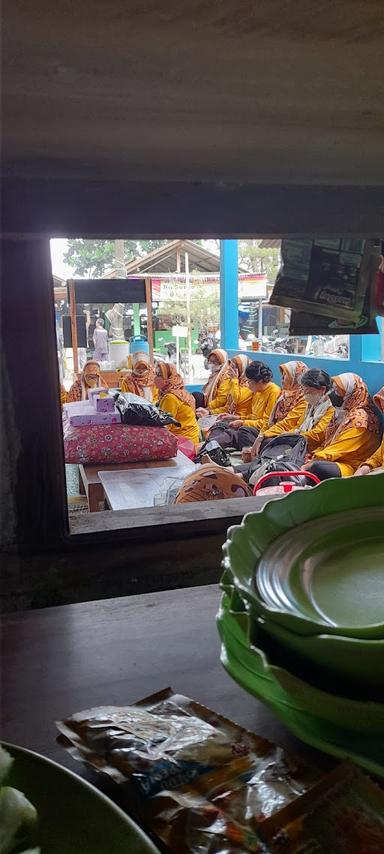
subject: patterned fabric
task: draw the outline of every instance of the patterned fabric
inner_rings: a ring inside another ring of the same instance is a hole
[[[378,392],[373,395],[373,400],[376,405],[383,414],[384,412],[384,385]]]
[[[115,425],[101,425],[85,427],[72,427],[66,426],[64,430],[64,447],[66,463],[89,464],[107,464],[138,462],[156,460],[165,460],[176,456],[178,447],[176,437],[166,429],[159,427],[148,427],[117,424]]]
[[[250,358],[242,354],[240,354],[231,359],[231,363],[235,365],[237,369],[238,373],[238,382],[240,387],[247,386],[247,380],[245,374],[246,369],[251,362]],[[238,400],[233,398],[233,396],[230,391],[227,398],[227,412],[230,414],[235,414],[237,408]]]
[[[165,385],[159,391],[159,404],[161,409],[161,401],[166,394],[171,393],[180,400],[190,406],[194,412],[196,404],[195,399],[191,394],[186,391],[182,377],[178,373],[174,365],[164,362],[157,361],[156,366],[156,373],[165,381]]]
[[[142,397],[146,397],[144,390],[149,388],[152,391],[154,387],[155,372],[153,367],[151,366],[148,354],[138,351],[132,355],[132,370],[125,374],[121,384],[121,390],[124,392],[130,392]]]
[[[198,469],[186,478],[175,499],[175,504],[222,499],[248,497],[252,495],[252,490],[240,476],[212,464],[207,464]]]
[[[282,379],[283,388],[269,419],[269,427],[277,422],[282,420],[298,403],[303,397],[303,391],[300,383],[300,379],[304,372],[308,370],[307,366],[301,361],[292,361],[279,365]]]
[[[333,442],[340,433],[352,428],[363,428],[368,431],[376,434],[380,434],[380,426],[378,417],[374,410],[366,385],[359,375],[348,372],[332,378],[333,383],[337,390],[343,397],[343,404],[340,412],[334,414],[326,430],[323,447]]]
[[[228,376],[229,364],[227,352],[223,349],[217,348],[211,352],[208,358],[208,363],[213,356],[218,361],[221,367],[211,375],[202,390],[204,394],[205,406],[209,407],[210,402],[215,399],[219,386]]]
[[[67,402],[73,402],[88,399],[88,391],[90,387],[106,385],[103,381],[99,363],[95,360],[91,360],[86,363],[80,376],[73,384],[67,394]],[[90,381],[89,378],[90,375],[97,377],[96,383],[94,380]]]

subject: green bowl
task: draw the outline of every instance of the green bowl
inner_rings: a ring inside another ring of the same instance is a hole
[[[135,823],[117,806],[111,800],[89,783],[60,765],[34,752],[2,742],[3,746],[15,759],[6,783],[21,790],[37,809],[39,822],[37,843],[41,848],[42,854],[116,854],[159,854],[159,850]]]
[[[312,746],[338,757],[349,758],[376,774],[384,777],[384,704],[354,700],[328,693],[304,681],[285,669],[272,663],[262,648],[252,645],[249,636],[251,632],[251,618],[244,602],[239,611],[232,609],[231,592],[225,592],[222,597],[217,623],[222,642],[221,660],[226,670],[235,681],[251,694],[270,706],[290,730],[299,738]]]
[[[275,549],[285,538],[286,548],[290,542],[298,549],[303,540],[303,555],[308,556],[308,532],[312,524],[317,531],[320,523],[323,527],[325,540],[328,527],[337,540],[338,526],[342,534],[338,542],[338,549],[342,548],[344,539],[349,550],[354,543],[353,535],[354,527],[358,530],[358,547],[362,555],[364,547],[361,538],[365,522],[370,532],[373,525],[377,526],[378,536],[384,522],[384,475],[379,475],[374,478],[353,478],[324,482],[313,490],[293,492],[281,500],[270,502],[259,512],[246,515],[241,524],[230,528],[224,548],[224,567],[231,582],[249,605],[255,618],[261,616],[301,635],[335,634],[353,638],[384,639],[384,605],[383,610],[383,622],[378,623],[368,619],[366,625],[345,625],[341,619],[331,625],[323,619],[291,612],[282,606],[274,608],[263,600],[258,591],[255,579],[258,570],[273,544]],[[366,610],[373,614],[375,597],[371,596],[370,606]],[[339,606],[342,612],[342,589],[338,590]],[[376,581],[381,586],[381,575],[376,568]],[[346,526],[346,514],[350,515],[350,526]],[[369,562],[369,545],[367,540],[367,562]],[[374,558],[381,560],[380,554]]]

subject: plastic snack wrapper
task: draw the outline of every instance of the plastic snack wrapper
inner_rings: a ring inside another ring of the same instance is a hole
[[[132,706],[120,707],[106,706],[78,713],[57,724],[61,735],[60,739],[75,757],[84,761],[94,769],[108,775],[120,785],[137,817],[176,854],[234,854],[268,851],[259,831],[264,821],[315,785],[324,776],[325,770],[312,767],[299,758],[291,756],[275,745],[188,698],[167,689]]]
[[[309,792],[287,806],[277,815],[267,819],[263,826],[263,837],[271,854],[330,854],[380,854],[384,851],[384,791],[352,764],[347,761],[340,764]]]

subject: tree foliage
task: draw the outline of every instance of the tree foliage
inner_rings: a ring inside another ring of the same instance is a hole
[[[64,255],[64,260],[73,270],[73,275],[88,278],[94,278],[104,275],[109,268],[113,268],[116,262],[115,241],[79,239],[68,239],[67,244],[67,249]],[[126,261],[132,260],[136,257],[141,257],[169,241],[166,240],[125,240],[124,245],[124,255]]]
[[[261,273],[266,274],[269,282],[274,283],[278,271],[280,260],[280,248],[260,248],[261,239],[252,239],[250,240],[239,240],[239,265],[245,268],[248,272]]]
[[[91,278],[104,275],[107,270],[114,267],[116,259],[114,241],[78,239],[70,239],[67,243],[67,250],[64,256],[64,260],[73,270],[74,275]],[[260,248],[261,239],[253,239],[251,240],[239,240],[239,266],[250,272],[265,273],[271,283],[275,280],[279,264],[279,248]],[[168,242],[167,240],[125,240],[124,245],[124,253],[126,261],[143,256]],[[220,241],[215,239],[215,247],[219,253],[220,247]],[[213,241],[205,241],[199,240],[198,243],[207,243],[211,249]]]

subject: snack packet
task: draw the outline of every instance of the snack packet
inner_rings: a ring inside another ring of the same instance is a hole
[[[289,755],[268,741],[238,726],[231,721],[188,698],[167,689],[132,706],[120,707],[101,707],[76,714],[56,725],[72,755],[111,777],[122,786],[138,817],[176,854],[225,854],[266,851],[257,829],[265,819],[313,786],[325,773]]]
[[[263,825],[262,833],[272,854],[352,854],[357,851],[361,854],[381,854],[384,850],[384,792],[356,767],[346,761],[341,764],[331,772],[311,791],[287,806],[277,815],[266,820]]]

